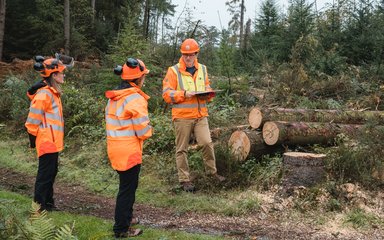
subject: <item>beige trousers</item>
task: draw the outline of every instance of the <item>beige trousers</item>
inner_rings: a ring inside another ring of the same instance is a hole
[[[217,173],[215,157],[213,145],[210,134],[209,126],[207,117],[196,119],[174,119],[174,125],[176,136],[176,166],[177,166],[179,182],[185,182],[190,180],[189,166],[187,156],[188,146],[192,132],[196,138],[197,143],[202,147],[203,159],[206,171],[210,174],[215,174]]]

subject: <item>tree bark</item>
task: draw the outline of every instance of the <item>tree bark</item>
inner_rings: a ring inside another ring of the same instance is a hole
[[[230,147],[230,151],[237,161],[243,161],[247,159],[247,158],[251,156],[255,157],[259,157],[265,154],[273,152],[277,148],[266,145],[263,140],[260,131],[250,130],[238,130],[233,132],[228,142],[228,146]]]
[[[245,130],[250,128],[250,126],[248,125],[240,125],[232,127],[227,127],[215,128],[210,130],[211,136],[212,139],[215,140],[221,139],[227,135],[229,135],[233,133],[234,131],[239,130]]]
[[[211,138],[214,143],[214,145],[221,143],[219,142],[224,142],[228,141],[229,138],[232,133],[237,130],[242,130],[249,129],[249,125],[240,125],[233,127],[229,127],[215,128],[210,130]],[[190,140],[190,144],[189,149],[198,149],[199,147],[197,143],[196,139],[194,135],[193,134]]]
[[[66,55],[69,55],[70,53],[70,0],[64,0],[64,50]]]
[[[239,45],[240,49],[243,49],[244,43],[244,19],[245,9],[244,0],[241,0],[240,13],[240,34],[239,39],[240,37],[239,42],[240,44]]]
[[[145,3],[144,10],[143,27],[143,34],[146,40],[148,40],[149,31],[149,27],[150,11],[150,0],[146,0]]]
[[[95,15],[96,13],[96,9],[95,4],[96,6],[96,0],[91,0],[92,15],[92,23],[94,24]]]
[[[331,123],[299,122],[291,122],[275,121],[273,122],[267,122],[263,125],[262,134],[264,140],[267,145],[285,144],[294,145],[322,144],[327,144],[332,143],[338,134],[343,133],[350,135],[356,134],[364,125],[344,124]]]
[[[363,124],[371,120],[376,122],[379,124],[384,124],[384,111],[357,111],[349,110],[345,111],[339,110],[329,110],[307,109],[298,109],[276,108],[262,108],[254,107],[250,112],[248,118],[249,123],[252,128],[257,128],[262,127],[265,122],[270,121],[291,121],[314,122],[344,123],[347,124]]]
[[[4,35],[5,29],[6,5],[6,0],[0,0],[0,61],[2,60],[3,50]]]
[[[296,186],[300,186],[311,187],[325,180],[326,173],[324,169],[325,154],[318,154],[299,152],[287,152],[283,154],[283,173],[282,184],[285,189]]]

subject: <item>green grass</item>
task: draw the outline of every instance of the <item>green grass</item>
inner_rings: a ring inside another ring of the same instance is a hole
[[[231,216],[236,215],[238,216],[259,209],[259,200],[253,196],[247,199],[247,196],[239,197],[239,195],[243,190],[239,189],[211,191],[203,189],[194,194],[183,192],[177,188],[177,179],[176,175],[167,180],[161,177],[156,171],[155,165],[157,161],[161,161],[164,159],[155,159],[159,156],[145,156],[143,163],[136,202],[148,204],[159,207],[170,207],[179,212],[193,211],[204,213],[217,213]],[[118,186],[118,179],[117,175],[111,168],[100,145],[105,143],[99,142],[85,149],[80,149],[76,151],[76,155],[66,151],[60,154],[60,165],[57,180],[72,183],[80,184],[101,195],[115,197]],[[35,152],[28,149],[28,144],[26,139],[20,139],[18,140],[8,140],[0,143],[0,166],[6,167],[35,176],[37,169],[37,158]],[[174,163],[168,159],[171,163],[164,167],[171,167]]]
[[[114,239],[112,236],[112,229],[113,221],[102,219],[90,216],[85,216],[67,213],[65,212],[48,212],[48,217],[52,219],[55,226],[60,227],[64,225],[72,226],[74,223],[74,228],[73,235],[77,236],[80,239],[97,239],[102,240]],[[0,216],[9,216],[14,215],[20,223],[24,223],[28,221],[29,214],[29,210],[31,207],[31,199],[21,195],[0,190],[0,210],[2,214]],[[202,239],[223,239],[223,237],[217,236],[210,236],[206,235],[185,233],[185,232],[169,230],[169,231],[158,229],[150,228],[139,225],[144,231],[144,234],[134,239],[157,239],[161,240],[174,239],[197,240]]]
[[[366,212],[363,210],[358,208],[354,208],[356,209],[353,209],[347,213],[344,219],[344,223],[347,224],[352,224],[353,227],[358,228],[365,228],[378,227],[379,225],[383,227],[384,225],[384,220],[379,218],[373,214],[371,213]]]

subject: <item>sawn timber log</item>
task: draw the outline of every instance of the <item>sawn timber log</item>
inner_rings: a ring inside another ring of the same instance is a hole
[[[377,124],[384,125],[384,111],[373,111],[335,110],[313,109],[299,109],[277,108],[264,108],[254,107],[249,114],[248,119],[250,126],[254,129],[262,127],[265,122],[270,121],[309,122],[325,122],[332,123],[355,124],[363,124],[371,120],[376,122]]]
[[[266,145],[262,138],[262,134],[260,131],[252,130],[238,130],[233,132],[228,142],[228,146],[230,147],[230,151],[237,161],[242,161],[246,160],[250,156],[259,157],[265,154],[274,152],[276,149],[276,147]]]
[[[332,143],[338,134],[343,133],[348,135],[352,135],[357,134],[364,125],[344,124],[333,123],[303,122],[296,122],[273,121],[267,122],[263,125],[262,134],[264,140],[267,145],[285,144],[292,145],[324,144]]]

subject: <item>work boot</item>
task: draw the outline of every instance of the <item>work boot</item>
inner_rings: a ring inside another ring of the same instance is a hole
[[[181,182],[181,185],[184,191],[189,192],[194,192],[195,190],[195,186],[191,183],[193,182],[188,181],[186,182]]]
[[[56,205],[51,203],[47,203],[46,206],[45,210],[49,212],[56,211],[61,211]]]
[[[114,234],[115,238],[125,238],[138,236],[142,234],[143,232],[143,230],[138,228],[132,228],[130,227],[127,232],[120,233],[116,233]]]
[[[56,211],[61,211],[61,209],[54,205],[54,206],[48,207],[45,209],[49,212]]]
[[[216,173],[212,175],[213,178],[219,182],[222,182],[226,180],[226,178],[225,177],[220,175]]]

